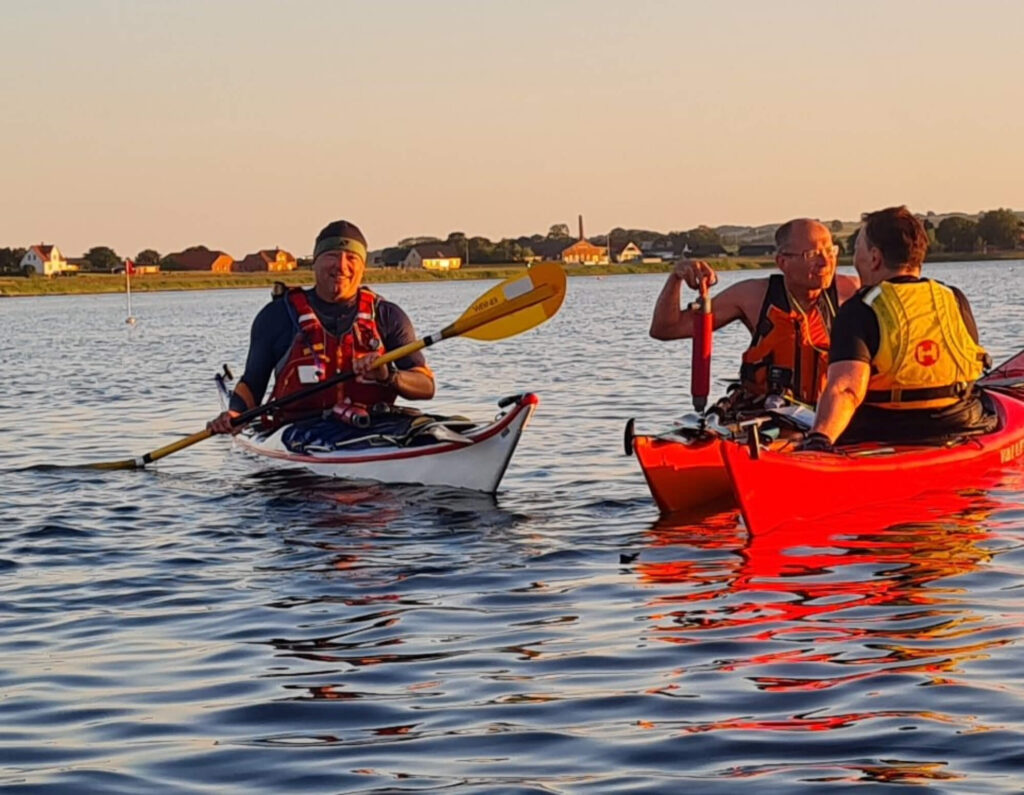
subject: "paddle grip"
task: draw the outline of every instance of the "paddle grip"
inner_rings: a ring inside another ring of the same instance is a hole
[[[710,389],[710,382],[713,324],[713,318],[707,280],[701,280],[699,298],[692,306],[696,314],[694,326],[691,369],[691,395],[696,412],[703,413],[706,408]]]

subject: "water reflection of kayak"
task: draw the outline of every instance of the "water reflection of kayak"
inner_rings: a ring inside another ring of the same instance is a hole
[[[644,585],[657,587],[649,603],[658,641],[688,644],[691,652],[703,638],[715,644],[715,659],[723,658],[717,645],[726,636],[750,654],[729,664],[760,666],[809,662],[811,669],[789,680],[791,689],[814,689],[876,673],[890,666],[909,671],[914,658],[957,660],[978,647],[961,643],[962,633],[933,632],[944,623],[920,621],[929,604],[940,602],[947,607],[957,600],[949,579],[966,575],[995,554],[987,542],[1004,512],[1020,510],[1016,501],[981,490],[922,492],[893,505],[871,506],[823,520],[790,523],[765,533],[747,533],[734,509],[700,518],[675,515],[660,518],[651,528],[648,547],[638,553],[634,569]],[[905,654],[878,655],[881,624],[889,620],[899,627],[894,637],[917,640]],[[771,645],[764,642],[814,631],[817,642],[803,649],[790,643]],[[846,651],[840,659],[822,656],[828,644]],[[859,644],[864,644],[863,666],[849,663]],[[900,619],[903,610],[920,611],[910,623]],[[827,676],[819,664],[835,662]],[[783,687],[784,679],[770,679],[772,687]],[[877,606],[891,606],[892,612],[876,610]]]
[[[265,434],[255,431],[244,432],[235,437],[236,446],[274,466],[303,468],[320,475],[349,479],[455,487],[485,492],[496,491],[521,436],[539,401],[535,394],[526,393],[498,401],[503,411],[490,423],[461,423],[457,431],[442,422],[428,428],[418,428],[414,435],[400,438],[381,435],[364,436],[361,440],[348,440],[333,450],[327,445],[297,447],[288,440],[294,426],[287,425]]]

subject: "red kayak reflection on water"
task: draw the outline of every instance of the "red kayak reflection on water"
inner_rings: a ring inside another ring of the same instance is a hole
[[[985,566],[994,556],[991,543],[1005,515],[1019,521],[1020,504],[1003,501],[1019,495],[1023,485],[1018,474],[1014,482],[991,483],[991,490],[937,493],[816,523],[792,523],[762,535],[748,535],[734,509],[695,521],[692,517],[663,517],[650,531],[651,544],[634,566],[642,585],[651,590],[648,640],[685,645],[678,683],[665,687],[676,695],[687,690],[686,676],[749,669],[747,680],[760,692],[804,692],[826,689],[877,676],[908,675],[931,684],[950,684],[965,662],[986,657],[986,651],[1008,643],[999,630],[1005,626],[1020,626],[1020,619],[978,614],[971,606],[969,591],[956,580]],[[691,724],[684,731],[749,730],[819,731],[842,728],[865,719],[898,714],[886,710],[825,715],[781,715],[778,720],[760,721],[737,715]],[[944,720],[941,716],[913,711],[915,719]]]

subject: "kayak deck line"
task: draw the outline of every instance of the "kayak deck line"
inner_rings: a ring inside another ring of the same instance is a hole
[[[351,464],[358,464],[385,460],[389,461],[437,454],[465,448],[468,444],[461,442],[448,442],[405,448],[393,448],[389,451],[375,454],[358,454],[354,453],[346,455],[301,453],[284,450],[263,449],[249,439],[237,439],[238,446],[257,453],[263,456],[304,463],[330,464],[334,463]],[[472,443],[478,443],[484,441],[506,429],[515,419],[517,415],[516,411],[507,412],[495,423],[465,434]],[[539,402],[535,395],[530,394],[533,406]]]
[[[492,493],[496,491],[521,437],[539,402],[536,394],[524,393],[498,401],[503,410],[493,421],[464,432],[464,438],[456,441],[446,440],[408,447],[382,444],[369,450],[365,448],[346,453],[343,448],[336,450],[293,452],[284,445],[283,437],[288,425],[263,435],[257,433],[241,434],[234,439],[236,449],[274,466],[297,467],[328,477],[389,483],[409,483],[467,489]]]

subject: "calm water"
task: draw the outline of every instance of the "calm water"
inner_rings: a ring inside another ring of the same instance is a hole
[[[812,534],[749,538],[735,514],[661,522],[635,462],[621,453],[622,424],[635,415],[639,431],[658,430],[687,409],[688,344],[651,341],[645,333],[661,277],[574,278],[561,315],[521,337],[490,345],[464,340],[447,341],[428,354],[440,383],[436,409],[489,417],[498,397],[528,388],[542,401],[496,498],[407,487],[368,487],[262,472],[218,438],[183,451],[142,472],[18,469],[26,465],[117,459],[148,451],[201,428],[218,408],[211,375],[226,361],[241,372],[250,319],[267,298],[265,290],[135,295],[136,329],[125,327],[123,300],[118,296],[3,299],[0,402],[0,788],[21,792],[720,792],[812,792],[840,783],[949,792],[1019,792],[1024,785],[1024,479],[1012,478],[985,492],[924,496],[903,510],[833,520]],[[931,267],[929,272],[965,288],[996,360],[1016,352],[1024,339],[1024,262]],[[453,320],[487,284],[387,285],[381,292],[403,304],[425,334]],[[746,335],[739,329],[716,334],[716,376],[731,376]]]

